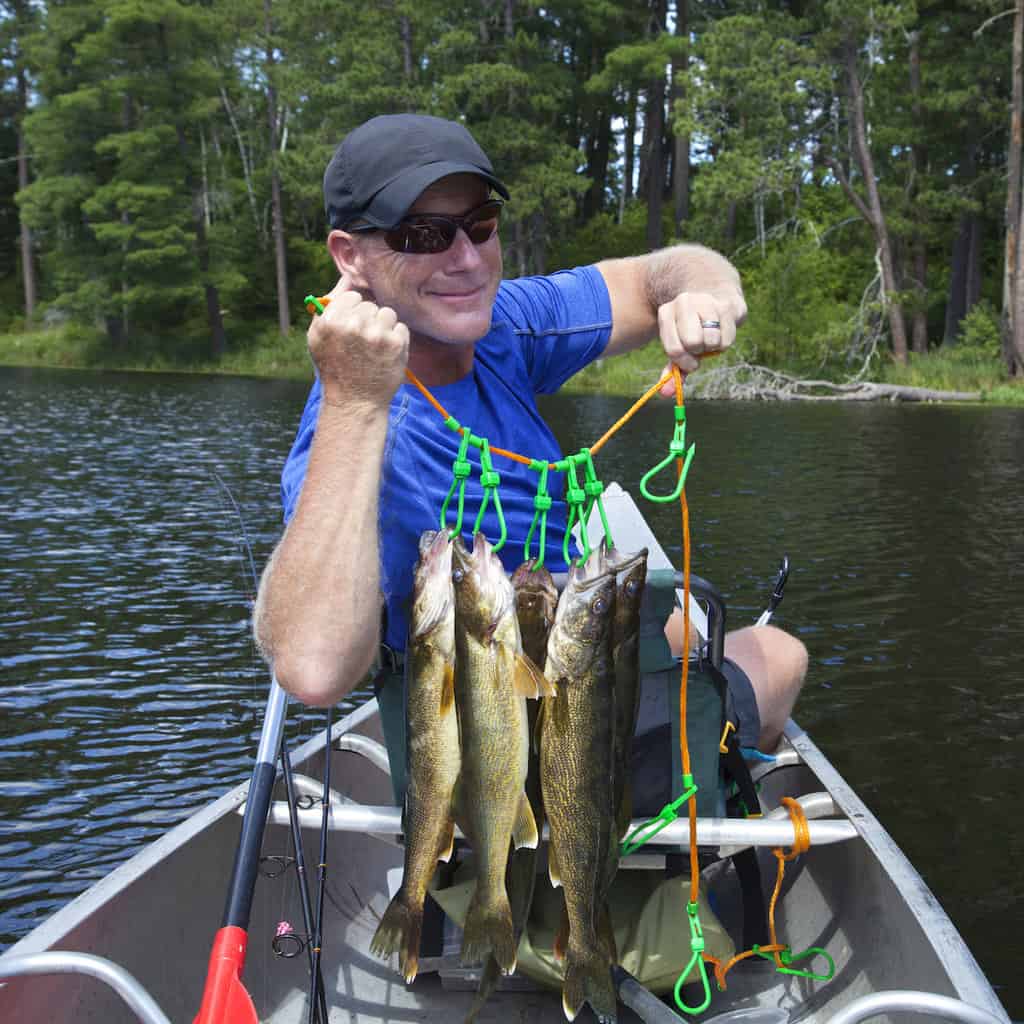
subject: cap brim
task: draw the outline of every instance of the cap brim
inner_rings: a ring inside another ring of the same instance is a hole
[[[506,200],[510,198],[508,190],[503,183],[492,174],[476,165],[460,162],[437,162],[410,169],[390,182],[375,194],[360,219],[376,228],[389,229],[396,226],[423,191],[440,179],[455,174],[471,174],[481,178]]]

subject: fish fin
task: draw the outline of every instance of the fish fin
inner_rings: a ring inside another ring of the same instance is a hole
[[[498,962],[493,956],[489,956],[482,972],[476,996],[464,1020],[464,1024],[473,1024],[485,1004],[497,986],[502,972]]]
[[[454,821],[450,816],[445,825],[440,838],[438,855],[437,859],[446,863],[450,861],[453,852],[454,844]]]
[[[525,847],[532,849],[536,849],[539,839],[537,826],[529,799],[524,791],[520,796],[515,819],[512,830],[512,837],[516,850]]]
[[[561,871],[559,865],[554,837],[553,836],[548,845],[548,871],[549,877],[552,887],[558,888],[562,886]]]
[[[444,677],[441,689],[440,714],[444,716],[453,710],[455,706],[455,697],[454,688],[455,668],[453,662],[449,661],[445,663]]]
[[[415,981],[418,971],[418,959],[421,937],[423,915],[421,906],[417,908],[411,906],[405,901],[404,889],[400,888],[391,901],[382,918],[371,941],[371,953],[386,959],[398,950],[400,972],[408,985]]]
[[[563,1010],[568,1020],[574,1019],[585,1002],[589,1002],[600,1024],[616,1024],[617,1000],[608,962],[604,949],[582,951],[569,949],[566,956],[565,977],[563,988]]]
[[[618,831],[617,836],[621,840],[628,832],[632,816],[632,794],[630,781],[628,779],[623,783],[622,796],[617,815],[617,827]]]
[[[515,660],[513,690],[517,695],[532,699],[544,696],[553,696],[555,692],[552,685],[532,660],[525,653],[517,652]]]
[[[564,962],[569,939],[570,925],[567,906],[563,902],[561,915],[558,927],[554,935],[552,947],[552,953],[555,960],[559,962]]]
[[[598,913],[597,922],[597,932],[606,948],[610,965],[618,964],[618,955],[617,944],[612,923],[608,901],[604,900]]]
[[[510,906],[504,888],[494,892],[490,903],[485,903],[481,895],[481,888],[479,883],[475,889],[467,911],[463,934],[461,958],[463,964],[482,962],[490,953],[504,974],[514,973],[517,963],[517,950]]]

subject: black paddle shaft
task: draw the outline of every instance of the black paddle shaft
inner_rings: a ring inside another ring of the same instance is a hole
[[[232,872],[222,926],[234,926],[247,931],[249,922],[264,833],[276,778],[276,763],[281,744],[287,701],[287,696],[274,679],[271,685],[260,740],[245,807],[240,837]]]

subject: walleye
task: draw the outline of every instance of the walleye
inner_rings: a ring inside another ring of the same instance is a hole
[[[602,938],[606,874],[618,810],[613,805],[613,779],[615,752],[615,676],[612,645],[616,587],[614,568],[608,566],[602,549],[597,549],[583,566],[574,566],[559,602],[548,645],[545,673],[558,689],[555,699],[544,702],[540,747],[541,778],[545,811],[550,823],[549,873],[552,884],[563,887],[569,924],[563,991],[563,1011],[573,1021],[585,1001],[590,1003],[602,1024],[616,1021],[616,998],[610,971],[614,951],[609,948],[607,932]]]
[[[504,973],[515,970],[517,946],[505,879],[510,836],[516,848],[537,847],[537,825],[525,792],[529,738],[525,698],[554,693],[541,671],[523,655],[512,584],[483,534],[477,534],[471,554],[458,538],[454,544],[452,576],[456,603],[456,657],[455,692],[462,747],[462,769],[457,788],[456,814],[459,825],[473,847],[477,863],[477,880],[464,925],[462,960],[466,963],[481,961],[491,953]]]
[[[406,842],[403,881],[384,914],[371,943],[372,952],[386,958],[398,949],[401,973],[409,984],[417,975],[425,893],[439,861],[450,859],[453,842],[453,792],[461,766],[458,724],[454,704],[455,604],[452,582],[452,548],[446,532],[425,531],[419,542],[420,557],[414,572],[414,586],[407,655],[407,750],[408,782],[403,821]]]
[[[617,581],[612,645],[615,674],[616,700],[614,801],[617,817],[617,841],[627,832],[632,812],[632,799],[629,778],[632,744],[637,722],[640,693],[640,609],[646,582],[648,552],[646,548],[634,554],[622,555],[613,548],[608,554],[609,565],[617,572]]]
[[[524,653],[539,667],[544,663],[549,632],[553,622],[558,598],[558,591],[549,571],[544,566],[534,570],[529,560],[518,567],[512,577],[516,612]],[[514,939],[517,946],[527,919],[532,901],[536,875],[536,848],[525,847],[511,852],[506,871],[506,885],[511,911]],[[540,790],[539,763],[533,740],[539,708],[538,702],[527,702],[528,730],[530,745],[526,791],[538,830],[543,825],[543,809]],[[465,1020],[465,1024],[471,1024],[495,988],[501,972],[498,962],[492,954],[485,963],[474,1002]]]

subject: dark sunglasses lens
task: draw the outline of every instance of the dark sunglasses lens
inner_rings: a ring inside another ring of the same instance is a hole
[[[460,226],[474,245],[482,245],[492,237],[497,229],[503,203],[499,201],[488,201],[464,218],[454,218],[442,216],[425,216],[400,223],[397,227],[385,233],[385,239],[392,250],[402,253],[425,254],[434,254],[446,251],[453,243]]]
[[[386,233],[385,237],[388,244],[394,251],[417,254],[432,254],[442,252],[449,248],[454,240],[457,229],[456,225],[448,220],[431,218],[405,223]]]

